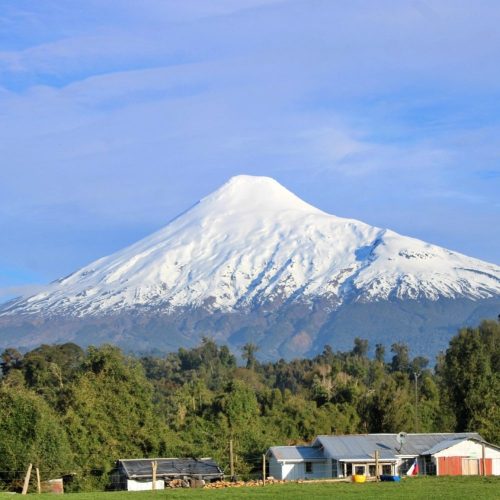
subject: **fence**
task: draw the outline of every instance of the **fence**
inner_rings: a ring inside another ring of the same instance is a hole
[[[11,471],[0,471],[0,491],[22,492],[23,488],[29,493],[43,492],[59,493],[73,491],[107,491],[128,489],[137,490],[153,490],[153,483],[152,478],[143,480],[132,480],[128,482],[118,475],[116,469],[107,470],[101,469],[95,469],[77,472],[73,471],[49,471],[33,466],[28,476],[28,465],[25,470]],[[472,476],[493,475],[500,476],[500,458],[486,458],[483,464],[483,458],[472,458],[452,457],[457,459],[449,469],[443,469],[440,463],[437,471],[439,475],[455,475]],[[292,474],[289,468],[286,480],[304,480],[331,479],[336,475],[331,464],[315,462],[302,462]],[[162,489],[166,487],[195,487],[203,485],[199,478],[187,476],[169,480],[159,476],[154,484],[154,489]],[[262,478],[262,460],[255,459],[253,464],[253,471],[240,476],[237,469],[235,476],[231,477],[229,465],[224,471],[224,479],[228,481],[232,479],[256,480]],[[418,475],[436,475],[436,466],[428,462],[420,465]],[[271,470],[267,462],[266,467],[266,478],[273,475],[275,479],[281,479],[276,473],[276,469]],[[373,476],[374,469],[367,464],[364,469],[367,476]],[[398,473],[404,476],[405,472],[398,468]],[[356,467],[351,467],[350,472],[354,472]]]

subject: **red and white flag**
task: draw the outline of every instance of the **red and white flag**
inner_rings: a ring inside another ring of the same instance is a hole
[[[408,470],[406,474],[408,476],[413,476],[418,475],[419,471],[419,468],[417,459],[416,458],[414,462],[412,465]]]

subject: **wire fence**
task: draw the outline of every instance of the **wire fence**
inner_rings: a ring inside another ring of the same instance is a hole
[[[240,480],[251,481],[259,481],[264,477],[269,480],[303,481],[327,479],[351,479],[353,475],[364,475],[368,479],[375,479],[375,465],[371,463],[344,463],[332,461],[305,461],[297,463],[276,462],[266,457],[265,475],[263,471],[263,460],[252,459],[252,471],[241,473],[237,468],[232,478],[226,466],[218,478],[200,474],[190,474],[186,473],[172,474],[158,473],[153,483],[153,471],[150,476],[138,478],[128,478],[116,468],[75,471],[63,470],[47,470],[33,466],[29,475],[27,470],[0,471],[0,491],[21,492],[24,488],[31,493],[57,493],[77,491],[111,491],[124,490],[135,491],[170,488],[201,487],[215,480],[234,481]],[[432,463],[419,459],[415,475],[440,475],[483,476],[500,475],[500,458],[441,457]],[[396,463],[379,463],[379,474],[403,476],[412,472],[408,460]]]
[[[232,477],[228,474],[222,474],[215,479],[202,474],[181,474],[169,475],[159,474],[153,488],[153,481],[152,477],[137,479],[130,479],[119,474],[116,469],[109,470],[93,469],[78,473],[59,472],[55,471],[47,473],[39,472],[38,477],[34,468],[27,480],[27,471],[0,471],[0,492],[6,492],[21,493],[25,486],[28,493],[56,493],[86,491],[114,491],[125,490],[136,491],[171,488],[187,488],[200,487],[215,481],[234,481],[243,479],[246,481],[259,480],[263,475],[255,472],[242,475],[236,475]]]

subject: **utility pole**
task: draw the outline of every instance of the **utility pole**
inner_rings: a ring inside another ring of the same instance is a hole
[[[234,481],[234,463],[233,444],[233,440],[231,439],[229,443],[229,447],[230,463],[230,471],[231,481]]]
[[[415,432],[418,432],[418,377],[422,374],[419,372],[413,372],[415,381]]]
[[[482,442],[482,475],[485,476],[487,475],[486,464],[486,451],[485,444],[486,443]]]

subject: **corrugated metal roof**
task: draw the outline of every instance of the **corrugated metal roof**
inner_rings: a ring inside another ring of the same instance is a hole
[[[374,451],[378,450],[380,454],[380,459],[394,459],[398,456],[416,456],[424,453],[431,448],[444,441],[464,439],[470,438],[481,439],[478,433],[434,433],[430,434],[408,434],[405,443],[401,448],[396,438],[398,434],[377,434],[357,435],[335,436],[318,436],[312,445],[317,446],[322,446],[328,456],[337,459],[351,459],[366,460],[374,457]]]
[[[215,461],[209,458],[200,459],[190,458],[159,458],[155,459],[122,459],[117,461],[122,467],[128,479],[141,478],[148,478],[152,477],[152,461],[157,461],[157,477],[192,476],[196,476],[201,475],[205,477],[210,476],[218,477],[224,474]]]
[[[313,460],[326,460],[321,449],[317,447],[307,446],[277,446],[275,447],[271,447],[270,451],[274,456],[278,460],[302,460],[306,461]]]

